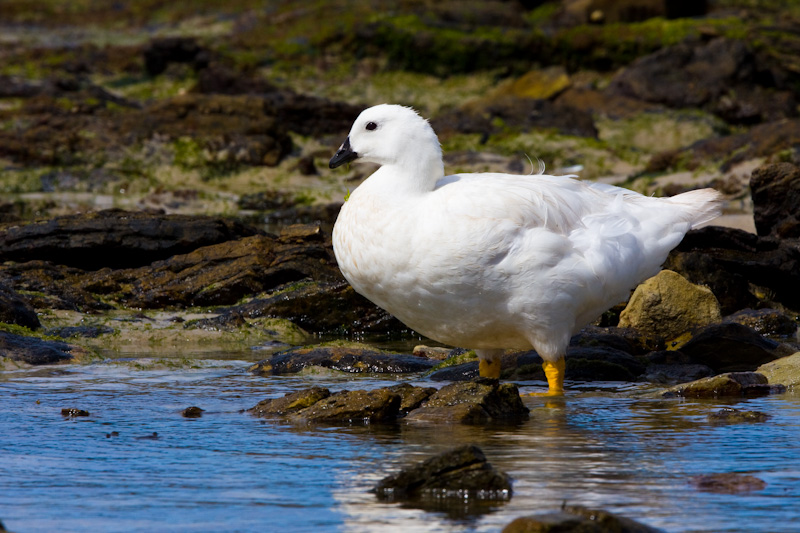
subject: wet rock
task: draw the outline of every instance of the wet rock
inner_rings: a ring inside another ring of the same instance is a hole
[[[202,414],[205,410],[196,406],[192,406],[183,410],[181,413],[184,418],[198,418],[202,417]]]
[[[114,268],[140,266],[178,254],[184,254],[201,247],[256,234],[256,229],[238,222],[220,217],[177,215],[160,215],[111,209],[102,211],[57,217],[50,220],[22,225],[7,226],[0,236],[0,261],[13,261],[20,262],[40,260],[91,270],[107,267]]]
[[[476,360],[445,367],[439,369],[429,375],[429,379],[436,381],[445,381],[456,382],[473,380],[479,378],[479,362]]]
[[[494,421],[515,421],[528,419],[529,409],[522,404],[517,386],[506,382],[501,384],[496,380],[481,378],[468,382],[454,383],[441,388],[434,394],[419,408],[408,414],[406,420],[415,422],[479,424]]]
[[[619,327],[623,328],[630,327],[668,339],[672,339],[694,327],[702,326],[720,321],[721,316],[719,303],[710,289],[690,283],[682,276],[670,270],[662,270],[659,274],[645,281],[636,288],[628,304],[620,315]]]
[[[327,388],[317,387],[313,387],[296,392],[288,393],[283,397],[272,399],[265,399],[247,411],[256,416],[265,417],[284,416],[292,414],[306,408],[310,407],[320,401],[327,398],[331,395]]]
[[[707,43],[685,42],[660,50],[636,60],[612,79],[608,89],[611,92],[677,108],[705,107],[728,121],[738,123],[753,123],[775,120],[796,115],[796,101],[791,92],[762,87],[758,83],[760,79],[759,63],[755,55],[744,42],[722,38],[716,38]]]
[[[789,389],[797,389],[800,385],[800,352],[798,352],[762,365],[757,368],[757,372],[765,376],[769,384],[775,384],[782,385]]]
[[[690,231],[683,240],[670,254],[665,265],[669,269],[679,272],[692,282],[707,284],[720,301],[723,314],[731,314],[741,309],[757,307],[760,300],[777,302],[791,309],[800,309],[800,241],[762,237],[740,230],[715,226],[708,226],[697,230]]]
[[[314,280],[329,282],[341,280],[329,242],[316,235],[305,238],[289,235],[284,238],[267,235],[254,236],[199,248],[185,255],[179,255],[137,269],[105,270],[85,275],[81,282],[84,288],[99,294],[114,294],[117,299],[130,306],[145,308],[161,308],[167,306],[201,306],[234,304],[243,297],[275,290],[281,293],[276,299],[284,299],[298,287],[297,282]],[[245,308],[234,308],[222,313],[254,318],[256,314]],[[324,307],[316,307],[312,313],[316,317]],[[278,312],[269,316],[281,316]]]
[[[634,356],[628,353],[609,346],[571,346],[567,348],[565,378],[574,381],[635,381],[645,370],[645,365]],[[504,355],[503,362],[505,370],[503,375],[504,379],[521,380],[541,380],[545,378],[541,365],[543,361],[535,351],[530,351]]]
[[[716,373],[706,365],[694,363],[691,358],[679,351],[664,351],[653,351],[646,356],[647,365],[644,379],[650,382],[667,384],[684,383],[712,376]]]
[[[383,479],[372,489],[380,500],[394,501],[413,500],[422,498],[443,499],[453,498],[463,501],[467,499],[504,500],[510,499],[512,494],[512,483],[508,475],[493,468],[479,448],[473,445],[466,445],[442,453],[398,472]]]
[[[100,301],[90,292],[80,287],[81,281],[85,274],[83,270],[36,260],[23,263],[12,263],[0,264],[0,282],[10,286],[14,286],[16,290],[26,291],[29,302],[35,309],[61,309],[79,311],[97,311],[111,309],[110,305]]]
[[[636,521],[602,510],[573,505],[564,505],[560,512],[547,513],[517,518],[502,529],[502,533],[644,533],[657,533],[661,531]]]
[[[66,326],[68,327],[50,328],[46,331],[46,335],[64,338],[76,337],[87,338],[96,338],[102,335],[114,333],[114,329],[107,326]]]
[[[274,354],[271,358],[262,361],[252,366],[249,371],[259,375],[280,375],[296,373],[308,367],[315,366],[353,373],[401,373],[420,372],[428,370],[433,366],[433,362],[425,358],[402,354],[394,354],[357,347],[331,346],[295,348]]]
[[[769,385],[765,376],[755,372],[733,372],[702,379],[686,384],[682,384],[668,389],[662,393],[663,397],[709,398],[755,396],[760,396],[780,392],[785,389]]]
[[[71,345],[61,342],[47,341],[36,338],[22,336],[0,331],[0,353],[3,357],[33,365],[39,365],[60,363],[70,361],[74,356],[70,353],[73,349]]]
[[[424,402],[428,400],[430,396],[437,392],[437,389],[432,387],[423,387],[413,386],[407,383],[401,383],[388,388],[389,390],[400,395],[401,397],[400,415],[402,416],[420,407]]]
[[[764,422],[771,418],[769,414],[758,411],[746,411],[730,408],[725,408],[716,412],[709,414],[707,418],[712,424],[733,424],[757,422]]]
[[[42,327],[35,310],[26,299],[21,296],[14,290],[0,283],[0,322],[9,324],[13,324],[35,330]]]
[[[208,65],[210,58],[210,51],[200,46],[194,37],[166,37],[152,40],[144,50],[145,68],[147,73],[151,76],[155,76],[164,72],[170,63],[189,63],[196,69],[200,69]]]
[[[184,329],[202,329],[208,331],[236,331],[249,325],[245,318],[241,314],[235,313],[229,313],[210,318],[189,321],[184,324]]]
[[[798,328],[797,323],[790,317],[781,311],[774,309],[743,309],[723,318],[723,323],[731,322],[743,325],[762,335],[778,337],[789,337],[794,336]]]
[[[760,167],[753,171],[750,181],[750,187],[753,201],[755,225],[759,236],[772,236],[780,238],[800,238],[800,167],[790,163],[778,163]]]
[[[723,494],[735,494],[759,491],[766,488],[767,483],[760,479],[750,475],[734,473],[721,473],[717,474],[710,474],[695,476],[689,479],[689,483],[697,489],[704,492],[709,492]]]
[[[71,418],[78,417],[87,417],[91,415],[88,411],[76,408],[63,408],[61,411],[62,416]]]
[[[632,328],[587,326],[570,339],[570,347],[609,347],[633,355],[643,355],[664,348],[664,341],[657,336],[647,334]]]
[[[712,324],[693,333],[690,340],[678,348],[681,352],[689,357],[693,362],[709,366],[716,372],[734,372],[754,370],[760,365],[787,355],[791,352],[789,348],[762,336],[746,326],[734,323]]]
[[[433,347],[422,345],[416,345],[412,351],[412,355],[423,357],[430,359],[443,360],[449,357],[453,350],[449,348],[439,347]]]
[[[397,419],[402,401],[400,395],[386,388],[369,391],[360,390],[350,391],[344,390],[323,398],[306,408],[292,413],[288,417],[290,421],[297,423],[328,423],[365,424],[385,422],[392,422]]]
[[[310,282],[292,285],[289,289],[278,287],[265,298],[258,298],[230,309],[251,318],[264,317],[275,317],[289,319],[305,330],[319,332],[336,332],[340,334],[350,334],[363,332],[378,333],[402,332],[408,330],[406,326],[362,296],[357,293],[342,277],[334,281]]]

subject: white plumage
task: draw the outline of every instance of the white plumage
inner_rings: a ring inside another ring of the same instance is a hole
[[[563,380],[563,359],[570,337],[612,305],[626,299],[634,286],[657,272],[669,252],[693,226],[719,216],[721,195],[711,189],[692,191],[670,198],[653,198],[613,186],[584,182],[565,176],[501,174],[497,173],[444,175],[440,144],[430,125],[410,108],[383,104],[364,110],[355,122],[347,139],[331,161],[331,168],[355,159],[377,163],[382,166],[355,190],[344,205],[333,229],[333,245],[339,267],[353,288],[421,334],[447,344],[476,349],[482,361],[481,374],[498,376],[501,350],[534,348],[547,362],[561,365],[559,379]],[[561,385],[550,380],[550,393],[559,394]]]

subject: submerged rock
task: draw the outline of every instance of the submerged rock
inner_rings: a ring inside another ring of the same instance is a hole
[[[400,471],[381,480],[372,490],[380,500],[394,501],[415,500],[427,497],[434,500],[453,499],[463,501],[468,499],[499,500],[503,501],[512,498],[512,483],[508,475],[493,468],[479,448],[473,445],[466,445],[442,453]]]
[[[781,358],[758,367],[757,372],[764,375],[767,379],[768,383],[772,385],[782,385],[789,389],[796,389],[800,384],[800,351],[789,356]]]
[[[717,474],[710,474],[695,476],[689,479],[689,483],[700,491],[724,494],[736,494],[763,490],[767,485],[767,483],[756,477],[750,475],[735,473],[721,473]]]
[[[308,367],[317,366],[352,373],[399,373],[422,372],[430,369],[434,363],[426,358],[411,355],[387,353],[358,347],[334,346],[319,346],[295,348],[278,353],[250,367],[251,372],[261,375],[279,375],[297,373]]]
[[[517,518],[502,529],[502,533],[658,533],[662,531],[636,521],[603,510],[593,509],[575,505],[564,505],[560,512],[547,513]]]
[[[663,392],[662,396],[666,398],[676,397],[699,398],[738,397],[751,396],[760,396],[784,391],[785,387],[769,385],[766,377],[762,374],[754,372],[731,372],[672,387]]]
[[[635,290],[630,300],[620,316],[619,327],[624,328],[631,327],[643,332],[671,339],[693,328],[717,322],[721,319],[720,306],[715,296],[708,288],[693,284],[677,273],[669,270],[663,270],[655,276],[641,283]]]
[[[202,414],[205,410],[196,406],[192,406],[182,410],[181,415],[185,418],[198,418],[202,417]]]
[[[731,322],[743,325],[762,335],[781,337],[789,337],[795,335],[799,325],[790,317],[781,311],[774,309],[751,309],[743,309],[725,317],[722,322]]]
[[[47,341],[36,338],[23,336],[0,331],[0,355],[15,361],[22,362],[33,365],[40,365],[67,362],[74,358],[70,352],[74,349],[71,345],[61,342]]]
[[[392,422],[397,419],[402,401],[401,396],[387,388],[383,388],[370,391],[360,390],[351,391],[345,390],[323,397],[308,407],[288,414],[288,419],[294,423],[366,424],[384,422]]]
[[[741,423],[764,422],[770,418],[769,414],[758,411],[746,411],[730,408],[724,408],[716,412],[709,414],[707,418],[712,424],[736,424]]]
[[[510,383],[500,383],[496,380],[480,378],[469,382],[455,383],[443,387],[435,393],[418,409],[411,411],[405,419],[411,422],[479,424],[494,421],[516,421],[528,419],[529,410],[521,401],[518,388]]]

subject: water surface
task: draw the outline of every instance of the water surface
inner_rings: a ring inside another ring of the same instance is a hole
[[[248,374],[246,360],[220,358],[170,364],[143,359],[0,372],[0,518],[9,530],[19,533],[59,531],[135,532],[140,531],[497,531],[518,516],[557,510],[564,502],[602,508],[668,531],[800,531],[800,397],[785,395],[740,401],[735,408],[760,410],[773,416],[767,423],[718,426],[707,423],[705,415],[723,407],[723,403],[637,398],[630,394],[631,387],[574,385],[564,401],[524,398],[532,411],[530,421],[512,427],[424,426],[402,424],[344,427],[299,427],[255,418],[242,411],[265,399],[317,384],[335,390],[390,386],[398,381],[321,372],[288,377],[258,377]],[[369,490],[381,478],[410,463],[464,443],[477,443],[494,466],[515,479],[512,500],[469,512],[428,511],[400,504],[379,502]],[[763,490],[735,495],[700,492],[687,482],[694,475],[727,472],[748,473],[768,483]],[[190,405],[206,409],[200,419],[182,418],[181,411]],[[87,409],[90,417],[64,418],[61,408]],[[540,388],[541,383],[520,383],[523,392]],[[418,377],[412,383],[431,385]]]

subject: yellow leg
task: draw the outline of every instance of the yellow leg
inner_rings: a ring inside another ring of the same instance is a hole
[[[565,370],[565,359],[562,357],[555,362],[546,361],[542,364],[547,379],[549,388],[547,392],[543,393],[531,393],[530,396],[561,396],[564,394],[563,385]]]
[[[498,357],[492,360],[482,359],[479,360],[479,373],[480,377],[484,377],[496,379],[500,379],[501,365],[501,359]]]

